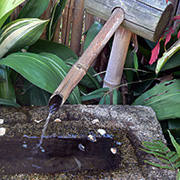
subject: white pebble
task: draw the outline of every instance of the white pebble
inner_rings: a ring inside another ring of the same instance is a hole
[[[39,123],[44,120],[42,119],[40,120],[34,120],[34,122]]]
[[[56,122],[62,122],[62,120],[58,118],[57,118],[53,121]]]
[[[78,147],[81,151],[85,151],[85,149],[84,145],[80,144],[79,143]]]
[[[5,135],[6,131],[6,129],[4,128],[0,128],[0,136],[1,136]]]
[[[98,119],[94,119],[93,121],[92,119],[92,124],[98,123],[100,121]]]
[[[99,129],[97,130],[99,134],[100,133],[102,136],[106,134],[106,131],[103,129]]]
[[[4,123],[4,119],[0,119],[0,124],[3,124]]]
[[[117,153],[117,149],[115,147],[113,147],[111,148],[110,149],[113,154],[115,154]]]
[[[92,135],[88,135],[87,139],[92,142],[97,142],[97,141],[96,137]]]

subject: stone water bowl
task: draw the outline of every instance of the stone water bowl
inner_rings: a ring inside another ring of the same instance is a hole
[[[40,148],[36,148],[39,141],[45,120],[48,114],[48,107],[42,107],[11,108],[3,107],[0,108],[0,117],[1,121],[0,128],[5,134],[0,136],[0,179],[44,179],[42,180],[51,179],[86,179],[108,179],[129,180],[133,179],[140,180],[151,179],[160,180],[171,180],[175,179],[175,173],[169,170],[164,170],[150,166],[144,163],[145,159],[157,163],[157,159],[141,150],[141,145],[142,141],[162,140],[165,141],[160,125],[156,118],[154,111],[150,107],[134,106],[106,106],[64,105],[57,113],[53,115],[47,128],[46,135]]]

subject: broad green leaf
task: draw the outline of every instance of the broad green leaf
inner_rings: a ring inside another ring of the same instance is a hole
[[[24,47],[27,46],[31,45],[37,41],[42,33],[44,29],[44,28],[48,21],[47,20],[43,20],[32,18],[34,19],[19,19],[12,22],[7,25],[2,29],[0,39],[0,50],[1,48],[0,54],[0,58],[4,56],[6,53],[10,53],[10,52],[19,50]]]
[[[84,52],[96,36],[101,29],[102,29],[102,25],[98,22],[95,22],[90,28],[87,33],[85,42],[84,47]]]
[[[0,105],[11,106],[15,107],[19,107],[21,106],[13,101],[5,99],[0,98]]]
[[[58,43],[45,40],[43,40],[39,39],[36,43],[29,47],[28,52],[38,53],[45,52],[51,53],[56,55],[63,60],[72,59],[78,59],[77,55],[69,48],[66,46],[62,44],[58,44]]]
[[[48,6],[50,0],[28,0],[27,2],[20,12],[18,16],[18,18],[39,18],[46,9]]]
[[[180,159],[180,146],[176,141],[168,129],[169,136],[173,145],[174,146],[179,157]]]
[[[0,80],[1,78],[0,83],[0,98],[2,99],[9,100],[12,104],[12,102],[14,103],[16,102],[16,98],[14,88],[10,78],[9,68],[5,66],[0,65]]]
[[[13,11],[15,8],[23,2],[26,0],[0,0],[0,28],[1,28],[3,24]]]
[[[54,35],[55,30],[57,26],[57,22],[59,18],[62,13],[65,6],[67,0],[59,0],[54,6],[52,11],[51,14],[50,21],[47,26],[46,36],[47,40],[52,40],[52,39]]]
[[[179,112],[180,106],[180,90],[179,92],[180,86],[180,80],[174,79],[176,80],[167,81],[158,85],[154,86],[153,88],[148,91],[144,93],[134,101],[132,105],[143,105],[152,107],[152,108],[156,113],[158,120],[171,119],[179,118],[180,116],[180,110]]]
[[[55,55],[47,53],[44,53],[40,55],[39,54],[29,53],[14,53],[1,60],[0,59],[0,64],[2,64],[10,67],[19,73],[23,76],[29,81],[35,85],[43,89],[48,92],[53,93],[54,91],[67,74],[68,70],[68,68],[64,61],[59,58]],[[76,87],[72,92],[68,99],[68,100],[71,104],[80,103],[80,97],[78,87]]]
[[[33,85],[30,89],[30,101],[31,105],[40,106],[46,106],[48,103],[50,96],[50,94],[49,93],[45,91],[40,88],[37,88],[39,87]]]

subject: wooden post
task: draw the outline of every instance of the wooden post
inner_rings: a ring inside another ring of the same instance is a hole
[[[56,90],[50,98],[49,103],[49,107],[56,106],[56,111],[60,105],[61,107],[69,95],[70,93],[83,77],[94,60],[98,55],[109,40],[120,25],[123,22],[124,18],[124,13],[122,9],[118,8],[113,11],[113,12],[109,19],[95,38],[91,43],[89,46],[78,61],[74,64],[64,79]]]
[[[120,84],[124,66],[128,49],[131,37],[131,32],[121,27],[119,27],[115,33],[113,44],[109,60],[106,73],[104,80],[104,84],[103,87],[109,87],[111,90]]]

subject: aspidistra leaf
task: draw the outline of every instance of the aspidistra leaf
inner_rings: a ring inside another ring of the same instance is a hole
[[[0,28],[1,28],[3,24],[11,13],[12,13],[15,8],[23,2],[26,0],[10,0],[6,1],[4,0],[0,0]]]
[[[47,29],[46,34],[47,40],[51,40],[53,37],[57,24],[57,22],[59,18],[62,13],[65,6],[67,0],[59,0],[54,6],[52,11],[51,14],[50,20],[51,19],[48,25],[47,24]]]
[[[0,39],[0,50],[1,48],[0,54],[0,58],[4,56],[7,52],[8,53],[19,50],[24,47],[27,46],[31,45],[37,41],[41,35],[44,29],[44,28],[48,22],[48,20],[42,20],[34,18],[30,19],[26,18],[28,19],[19,19],[12,22],[8,24],[2,29]]]
[[[39,18],[46,9],[48,6],[50,0],[28,0],[27,2],[20,12],[18,16],[18,18]]]
[[[0,64],[2,64],[10,67],[19,73],[29,81],[35,85],[43,89],[48,92],[53,93],[57,87],[59,85],[66,75],[68,71],[68,68],[64,61],[60,59],[60,58],[53,54],[45,53],[40,54],[42,55],[31,53],[14,53],[1,60],[0,59]],[[72,92],[69,97],[68,100],[71,104],[80,103],[81,103],[80,98],[78,87],[76,87]]]

